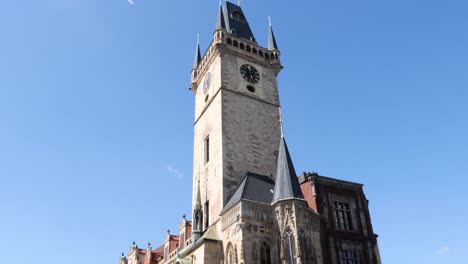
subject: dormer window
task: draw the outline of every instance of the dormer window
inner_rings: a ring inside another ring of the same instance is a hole
[[[245,18],[242,14],[242,13],[238,11],[235,11],[231,13],[231,18],[243,23],[246,23],[246,19]]]

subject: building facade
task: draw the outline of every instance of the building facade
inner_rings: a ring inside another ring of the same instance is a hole
[[[123,253],[118,264],[200,263],[213,264],[267,264],[380,263],[376,241],[376,237],[373,233],[362,185],[350,183],[355,189],[335,189],[323,183],[320,176],[303,175],[297,177],[282,129],[277,77],[282,68],[279,50],[270,24],[267,48],[258,44],[241,7],[227,1],[224,6],[220,6],[212,42],[202,57],[198,43],[191,75],[191,89],[195,95],[192,222],[184,216],[177,235],[167,234],[163,245],[153,250],[150,243],[146,249],[141,249],[133,242],[127,257]],[[339,216],[334,223],[335,213]]]

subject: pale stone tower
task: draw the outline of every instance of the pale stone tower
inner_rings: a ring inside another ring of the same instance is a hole
[[[280,142],[279,103],[277,81],[276,77],[282,68],[279,58],[280,54],[270,25],[269,48],[264,48],[257,43],[241,8],[227,1],[223,9],[220,5],[217,23],[210,46],[202,57],[198,43],[192,72],[191,89],[195,95],[195,102],[193,184],[193,197],[192,201],[194,212],[200,205],[197,196],[198,181],[200,186],[200,193],[203,210],[204,230],[218,219],[222,210],[247,172],[251,172],[273,178],[276,172],[278,148]]]
[[[193,191],[192,202],[193,222],[187,220],[184,214],[177,236],[168,231],[163,244],[155,249],[149,244],[147,249],[140,249],[134,242],[126,258],[124,254],[119,259],[119,264],[330,264],[347,263],[380,264],[375,236],[373,232],[361,185],[316,175],[305,178],[303,174],[300,185],[282,131],[277,76],[281,70],[280,55],[270,22],[268,45],[266,49],[257,43],[240,6],[227,2],[224,7],[220,6],[212,41],[203,56],[197,43],[190,88],[195,95]]]

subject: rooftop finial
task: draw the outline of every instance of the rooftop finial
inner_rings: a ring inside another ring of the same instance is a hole
[[[272,26],[271,19],[270,15],[269,17],[268,15],[268,20],[270,28]]]
[[[237,0],[238,4],[239,7],[241,3],[241,0]]]
[[[197,34],[197,45],[199,45],[200,36],[201,35]]]

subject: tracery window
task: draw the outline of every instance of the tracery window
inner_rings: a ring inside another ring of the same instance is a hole
[[[226,264],[236,264],[236,257],[234,248],[231,243],[230,245],[229,243],[227,253],[227,260]]]
[[[260,249],[260,263],[263,264],[271,264],[270,252],[271,252],[270,246],[265,242],[263,242]]]
[[[304,264],[308,264],[309,262],[308,247],[307,243],[307,239],[304,231],[302,229],[299,234],[299,240],[301,252],[301,263]]]
[[[287,226],[284,237],[285,251],[285,256],[286,264],[296,264],[296,260],[295,255],[296,247],[294,234],[290,228],[288,227]]]

